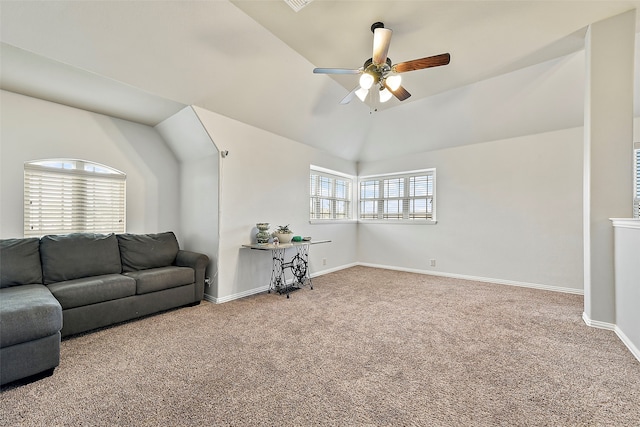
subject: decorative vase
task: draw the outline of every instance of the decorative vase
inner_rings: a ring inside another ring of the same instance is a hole
[[[268,243],[270,238],[271,237],[269,232],[268,231],[269,227],[269,223],[257,223],[256,226],[259,230],[256,236],[257,243],[261,244]]]
[[[294,234],[292,233],[281,233],[275,232],[274,231],[273,236],[278,238],[280,244],[281,243],[290,243]]]

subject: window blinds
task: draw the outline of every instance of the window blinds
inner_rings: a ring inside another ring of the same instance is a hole
[[[351,219],[351,205],[352,183],[351,179],[311,169],[310,174],[310,219]]]
[[[32,164],[24,164],[24,237],[36,237],[48,234],[65,234],[75,232],[85,232],[108,233],[125,231],[126,175],[93,173],[79,170],[56,169]]]
[[[434,190],[435,170],[429,170],[408,174],[392,175],[383,175],[364,178],[360,183],[360,220],[434,220]]]

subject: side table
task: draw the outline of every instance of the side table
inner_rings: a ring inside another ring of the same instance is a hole
[[[242,247],[256,250],[271,251],[272,257],[272,271],[268,291],[269,294],[272,289],[280,294],[286,294],[288,299],[290,292],[300,289],[302,286],[309,285],[311,290],[313,287],[308,266],[309,249],[311,245],[332,242],[329,240],[318,240],[316,241],[310,241],[294,242],[283,244],[274,244],[270,243],[264,244],[257,244],[242,245]],[[287,268],[291,269],[293,276],[293,283],[287,285],[285,277],[285,271]],[[296,252],[289,261],[285,261],[285,253],[288,248],[295,248]]]

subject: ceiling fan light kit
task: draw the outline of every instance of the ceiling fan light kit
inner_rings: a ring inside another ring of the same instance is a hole
[[[386,88],[384,88],[379,91],[379,101],[383,103],[388,101],[393,96],[391,92]]]
[[[450,62],[450,54],[448,53],[407,61],[393,65],[391,59],[387,57],[392,34],[392,30],[384,28],[384,24],[376,21],[371,27],[374,37],[372,58],[365,61],[363,67],[356,69],[326,68],[315,68],[312,72],[320,74],[360,74],[359,85],[342,100],[341,104],[349,103],[354,93],[362,102],[366,102],[367,96],[370,95],[370,102],[378,101],[382,103],[386,102],[394,96],[400,101],[404,101],[412,95],[402,86],[400,73],[445,65]]]
[[[396,90],[400,87],[401,83],[401,76],[396,74],[391,74],[393,75],[389,75],[386,79],[386,85],[390,90],[394,91]]]
[[[367,72],[364,72],[361,76],[359,80],[360,87],[365,90],[369,90],[375,81],[374,75],[371,74]]]
[[[369,90],[361,87],[355,91],[356,96],[364,103],[369,92]]]

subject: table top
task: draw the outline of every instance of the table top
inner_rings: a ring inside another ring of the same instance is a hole
[[[268,250],[283,249],[292,248],[298,246],[310,245],[324,243],[328,243],[332,240],[309,240],[311,241],[306,241],[286,243],[275,244],[271,243],[264,243],[246,244],[241,247],[246,248],[260,250]]]

